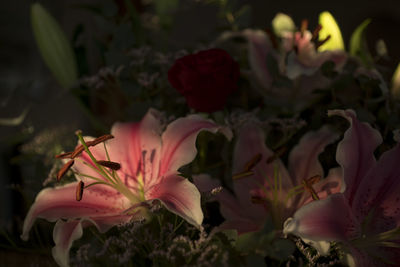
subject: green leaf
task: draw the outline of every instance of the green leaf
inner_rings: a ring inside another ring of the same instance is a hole
[[[331,38],[318,48],[318,51],[335,50],[345,50],[345,48],[341,32],[339,27],[335,19],[331,14],[330,12],[326,11],[323,12],[319,14],[319,23],[322,27],[322,28],[319,33],[319,37],[323,40],[329,36]]]
[[[154,2],[156,14],[157,14],[160,20],[160,25],[164,26],[165,27],[169,27],[171,26],[173,21],[173,17],[172,13],[178,8],[179,4],[179,0],[155,0]]]
[[[369,64],[372,60],[372,59],[368,51],[368,50],[365,38],[365,31],[367,27],[370,23],[372,19],[366,19],[356,28],[352,34],[349,44],[350,49],[349,53],[353,56],[360,57],[363,61],[365,63]]]
[[[29,110],[29,107],[26,107],[19,116],[12,118],[0,118],[0,125],[3,126],[17,126],[21,124],[24,120]]]
[[[272,21],[272,27],[274,31],[274,32],[277,36],[282,37],[282,34],[285,32],[294,32],[296,29],[296,27],[291,17],[283,13],[278,13],[274,18]]]
[[[69,88],[75,83],[78,77],[76,59],[71,46],[66,36],[57,22],[39,3],[36,3],[31,6],[31,20],[34,36],[43,59],[50,70],[62,87]]]

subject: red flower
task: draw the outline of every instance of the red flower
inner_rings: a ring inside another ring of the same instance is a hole
[[[168,72],[168,79],[172,86],[178,90],[186,99],[188,106],[200,112],[213,112],[222,109],[226,102],[227,97],[237,90],[237,83],[239,76],[239,65],[227,52],[221,49],[211,49],[198,52],[198,53],[185,56],[177,60]]]

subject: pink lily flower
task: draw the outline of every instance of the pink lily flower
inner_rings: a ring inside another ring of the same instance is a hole
[[[335,64],[335,69],[340,70],[346,62],[347,58],[347,53],[341,50],[323,51],[317,51],[317,47],[325,41],[320,42],[316,40],[319,28],[318,27],[314,34],[304,28],[307,27],[302,25],[302,30],[295,32],[282,32],[282,44],[284,52],[288,55],[288,63],[286,67],[286,73],[289,78],[294,79],[301,75],[311,75],[315,73],[322,64],[328,61],[333,61]]]
[[[200,194],[193,184],[179,175],[178,169],[192,161],[197,153],[195,144],[198,133],[203,130],[215,133],[221,130],[229,139],[231,134],[229,130],[218,125],[197,115],[192,115],[178,119],[169,124],[163,133],[159,112],[151,109],[139,123],[116,123],[112,128],[111,132],[114,137],[103,144],[87,147],[92,138],[84,138],[79,134],[81,144],[85,144],[85,151],[75,158],[73,166],[78,182],[74,182],[63,186],[43,189],[38,195],[25,220],[21,237],[26,241],[29,236],[29,232],[36,218],[44,218],[51,222],[57,221],[53,233],[55,245],[52,251],[53,257],[60,266],[69,266],[69,250],[74,240],[79,239],[82,235],[83,227],[94,224],[100,232],[105,232],[113,226],[133,220],[137,220],[148,217],[146,208],[152,200],[158,200],[170,211],[180,216],[193,225],[200,227],[203,219],[203,215],[200,204]]]
[[[313,202],[297,211],[294,216],[285,222],[284,233],[296,235],[315,246],[322,253],[326,253],[329,248],[329,241],[337,241],[348,253],[347,258],[348,264],[358,266],[387,266],[391,264],[398,266],[400,259],[400,172],[399,168],[400,152],[400,145],[398,144],[392,149],[382,154],[377,163],[373,152],[382,141],[381,135],[368,124],[359,122],[354,111],[350,110],[334,110],[327,114],[332,115],[338,115],[347,119],[350,123],[349,129],[345,132],[343,140],[338,145],[336,157],[337,161],[342,167],[345,186],[345,192],[334,194],[323,200]]]
[[[277,230],[282,229],[284,221],[289,217],[293,215],[296,210],[317,198],[323,199],[328,195],[340,191],[342,184],[338,169],[332,169],[327,177],[318,182],[305,184],[307,179],[311,177],[323,176],[323,170],[318,160],[318,155],[324,150],[325,146],[336,140],[337,136],[325,126],[318,131],[307,133],[300,141],[298,145],[291,151],[289,158],[289,171],[285,167],[279,157],[266,147],[264,131],[252,123],[248,123],[240,129],[234,153],[233,166],[233,194],[224,189],[214,197],[220,204],[220,210],[226,220],[220,227],[224,229],[236,229],[239,234],[260,230],[268,217],[271,218]],[[195,183],[202,192],[209,191],[219,186],[218,182],[206,175],[194,176]]]

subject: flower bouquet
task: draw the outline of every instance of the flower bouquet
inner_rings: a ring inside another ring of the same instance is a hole
[[[260,29],[249,24],[250,7],[226,1],[209,1],[195,4],[216,7],[220,27],[214,37],[192,46],[179,46],[173,38],[174,15],[179,9],[178,1],[156,1],[149,3],[138,1],[110,1],[103,5],[78,6],[94,17],[101,30],[95,38],[101,65],[90,73],[89,46],[78,42],[83,30],[77,30],[71,42],[55,18],[40,4],[31,5],[31,18],[34,36],[43,60],[65,95],[74,96],[85,124],[81,129],[51,130],[52,138],[36,132],[30,133],[34,141],[40,135],[42,142],[24,141],[22,156],[47,145],[37,156],[48,176],[37,177],[30,171],[25,179],[44,182],[44,188],[25,189],[28,208],[18,225],[22,240],[3,230],[13,248],[36,252],[40,246],[43,255],[50,255],[59,266],[396,266],[400,263],[400,153],[398,130],[400,126],[400,72],[383,68],[387,52],[384,42],[380,39],[377,51],[373,52],[367,47],[366,34],[371,20],[367,19],[357,27],[346,45],[337,22],[329,11],[321,12],[315,26],[305,19],[296,24],[289,15],[278,12],[269,24]]]

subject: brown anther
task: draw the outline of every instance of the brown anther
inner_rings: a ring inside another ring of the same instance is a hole
[[[303,180],[302,183],[305,189],[310,193],[313,200],[319,200],[319,196],[318,195],[315,191],[313,187],[313,185],[317,183],[321,180],[321,176],[320,175],[316,175],[309,178]]]
[[[251,202],[254,204],[264,204],[265,202],[265,201],[262,197],[258,196],[251,196]]]
[[[96,162],[98,163],[98,164],[105,167],[109,168],[113,170],[118,170],[122,167],[121,166],[119,163],[110,161],[100,160]]]
[[[65,163],[62,167],[58,172],[57,175],[57,181],[60,181],[61,179],[65,174],[72,166],[74,164],[74,160],[73,159],[69,160],[66,164]]]
[[[65,152],[67,153],[58,154],[60,155],[55,155],[55,158],[60,159],[71,158],[71,156],[73,152]]]
[[[90,146],[94,146],[98,144],[106,141],[110,139],[114,138],[114,136],[110,134],[106,134],[106,135],[101,136],[97,138],[92,141],[91,142]]]
[[[319,175],[315,175],[309,178],[304,179],[304,182],[311,186],[317,183],[321,180],[321,176]]]
[[[311,41],[313,41],[313,42],[317,40],[318,40],[319,33],[322,28],[322,25],[318,24],[316,28],[315,28],[313,32]]]
[[[245,172],[247,172],[251,170],[259,163],[262,158],[262,154],[260,153],[257,154],[251,158],[249,162],[246,163],[244,168]]]
[[[307,19],[303,19],[301,23],[301,29],[300,27],[301,37],[305,36],[304,35],[304,34],[308,27],[308,21]]]
[[[71,154],[70,157],[73,159],[79,155],[84,151],[84,149],[83,145],[78,145],[75,149]]]
[[[275,153],[271,157],[267,158],[266,163],[268,164],[272,163],[272,162],[280,157],[286,152],[287,148],[283,146],[279,148],[278,148]]]
[[[240,172],[232,176],[233,181],[234,180],[247,177],[252,175],[255,173],[252,171],[242,171],[244,172]]]
[[[84,182],[80,181],[79,182],[76,188],[76,200],[79,201],[82,199],[84,187]]]
[[[315,48],[318,48],[328,41],[331,37],[331,35],[328,35],[326,38],[320,41],[317,41],[315,46],[317,47]]]

